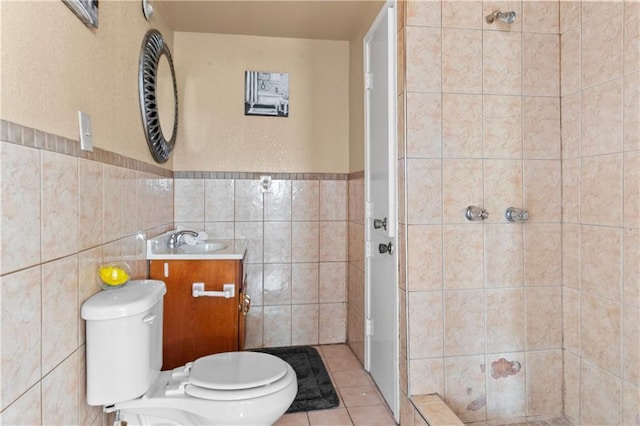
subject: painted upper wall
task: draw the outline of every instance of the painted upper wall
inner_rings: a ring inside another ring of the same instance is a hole
[[[180,108],[179,134],[174,156],[174,170],[189,171],[208,171],[346,173],[349,169],[349,42],[335,41],[176,32],[174,38],[174,61],[177,73]],[[244,74],[246,70],[289,73],[290,112],[288,118],[251,116],[244,116]]]
[[[156,28],[161,31],[171,47],[173,36],[159,10],[148,23],[142,15],[140,2],[101,0],[99,4],[99,27],[89,30],[62,1],[0,1],[1,16],[0,37],[1,91],[0,118],[72,139],[78,139],[77,111],[81,110],[91,115],[94,146],[145,162],[154,163],[148,149],[141,121],[138,93],[138,62],[142,39],[149,28]],[[163,167],[172,167],[170,161]]]

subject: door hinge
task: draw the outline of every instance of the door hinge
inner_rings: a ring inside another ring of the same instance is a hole
[[[373,88],[373,74],[371,73],[366,73],[365,76],[365,84],[366,90],[372,90]]]
[[[371,319],[366,319],[365,324],[365,334],[366,336],[370,336],[373,335],[373,320]]]

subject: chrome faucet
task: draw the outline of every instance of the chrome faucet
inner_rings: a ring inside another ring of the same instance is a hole
[[[184,240],[183,239],[184,235],[190,235],[197,238],[199,233],[193,231],[187,230],[183,230],[173,233],[169,238],[167,244],[168,248],[173,249],[177,248],[184,244]]]

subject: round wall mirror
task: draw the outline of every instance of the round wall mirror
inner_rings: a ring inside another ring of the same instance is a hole
[[[139,89],[140,103],[143,125],[148,145],[151,153],[156,162],[163,163],[167,161],[173,150],[177,133],[178,113],[177,87],[171,54],[160,32],[152,29],[146,34],[142,44],[139,66]]]

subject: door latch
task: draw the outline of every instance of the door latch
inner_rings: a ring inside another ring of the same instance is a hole
[[[393,251],[393,247],[392,242],[390,242],[387,244],[380,243],[378,247],[379,251],[380,254],[387,253],[391,255]]]
[[[387,217],[383,218],[385,219],[374,219],[373,225],[374,227],[374,229],[378,229],[382,228],[385,230],[387,230]]]

